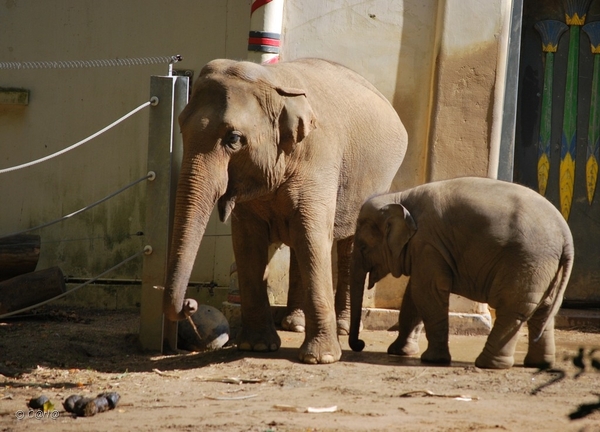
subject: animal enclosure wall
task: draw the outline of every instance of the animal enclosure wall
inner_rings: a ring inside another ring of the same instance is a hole
[[[498,142],[504,90],[505,50],[512,0],[367,0],[285,0],[281,58],[321,57],[342,63],[367,77],[392,103],[409,131],[409,152],[392,188],[399,190],[429,181],[464,175],[494,175],[497,163],[491,155]],[[250,0],[188,1],[131,0],[127,1],[49,0],[42,2],[4,2],[0,7],[0,62],[109,59],[181,54],[185,60],[174,67],[193,71],[195,77],[204,64],[214,58],[246,59],[250,18]],[[51,154],[90,134],[147,100],[150,76],[167,74],[166,64],[115,68],[2,70],[0,86],[30,89],[29,106],[0,105],[0,169]],[[146,174],[148,112],[142,112],[94,142],[49,163],[1,176],[0,235],[24,229],[69,213]],[[40,268],[58,264],[65,273],[79,278],[91,278],[143,245],[145,189],[142,184],[79,218],[43,230]],[[212,282],[226,290],[233,258],[229,226],[212,217],[198,255],[192,282]],[[379,284],[372,306],[397,307],[404,282],[390,279]],[[110,277],[139,281],[142,263],[135,261]],[[285,272],[275,271],[281,281],[285,283]]]
[[[289,59],[310,56],[324,57],[341,63],[359,72],[375,85],[392,103],[406,126],[409,138],[407,155],[392,187],[397,191],[429,181],[468,175],[495,177],[498,163],[493,154],[499,145],[504,96],[504,77],[506,58],[502,53],[506,50],[513,2],[508,0],[487,1],[467,0],[342,1],[318,1],[286,0],[283,38],[282,59]],[[406,279],[397,280],[389,276],[380,282],[366,300],[369,306],[394,308],[399,306]],[[461,311],[477,311],[481,308],[471,301],[457,306]]]
[[[219,57],[245,58],[250,6],[246,0],[224,0],[209,2],[143,0],[119,1],[46,0],[3,2],[0,6],[0,62],[123,59],[181,54],[184,60],[174,66],[197,73],[206,62]],[[0,169],[28,162],[58,151],[92,134],[149,99],[150,75],[167,75],[168,65],[164,63],[144,66],[0,70],[0,88],[24,88],[30,92],[29,105],[0,104]],[[148,110],[144,110],[80,148],[40,165],[0,175],[0,235],[5,235],[56,219],[97,200],[147,173]],[[59,265],[67,275],[77,278],[93,277],[144,246],[145,184],[142,183],[88,212],[41,231],[42,243],[39,268]],[[203,245],[199,262],[194,279],[227,285],[232,257],[230,237],[219,235],[229,230],[213,222],[207,232],[212,235]],[[142,260],[135,260],[107,277],[138,281],[141,276]]]

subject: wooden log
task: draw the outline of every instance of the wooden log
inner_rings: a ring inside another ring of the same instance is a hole
[[[64,275],[59,267],[53,267],[51,268],[17,276],[6,281],[0,282],[0,314],[8,313],[31,306],[52,298],[65,292],[66,288]]]
[[[39,235],[19,234],[0,239],[0,281],[7,280],[16,276],[32,272],[35,270],[39,259],[41,240]]]

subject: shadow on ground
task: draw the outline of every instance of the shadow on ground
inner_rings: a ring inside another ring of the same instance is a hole
[[[0,374],[9,377],[17,377],[41,367],[69,369],[90,369],[105,373],[148,372],[153,370],[194,369],[217,363],[227,363],[247,358],[287,360],[291,363],[299,363],[297,356],[304,335],[282,331],[282,347],[274,353],[241,352],[232,343],[220,350],[205,352],[182,352],[170,354],[143,352],[138,343],[139,311],[114,311],[77,309],[61,310],[46,308],[33,314],[0,322],[0,352],[4,353],[0,366]],[[422,366],[420,359],[389,356],[380,350],[370,351],[368,345],[364,352],[356,353],[348,349],[346,337],[339,337],[343,347],[342,362],[397,366]],[[466,367],[470,363],[455,361],[451,366]]]

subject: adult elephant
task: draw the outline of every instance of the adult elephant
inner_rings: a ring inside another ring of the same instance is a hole
[[[217,203],[221,222],[232,216],[232,236],[241,300],[242,329],[237,339],[240,350],[275,351],[281,344],[269,308],[266,283],[268,248],[271,243],[284,243],[291,247],[290,279],[291,291],[301,293],[306,322],[305,338],[298,357],[306,363],[331,363],[340,359],[341,351],[336,329],[336,320],[349,321],[349,262],[356,219],[361,205],[368,196],[387,191],[405,155],[408,135],[391,104],[365,79],[343,66],[320,59],[305,59],[265,66],[228,60],[214,60],[203,68],[195,84],[190,101],[179,117],[184,145],[183,160],[177,190],[173,232],[164,297],[164,313],[169,320],[182,320],[197,310],[195,300],[184,298],[192,267],[212,209]],[[338,242],[338,283],[335,304],[332,283],[331,252],[334,240]]]

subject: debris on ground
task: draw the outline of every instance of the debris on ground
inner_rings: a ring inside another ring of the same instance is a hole
[[[283,411],[288,411],[302,413],[332,413],[337,411],[338,406],[322,407],[301,407],[290,405],[276,404],[278,405],[274,405],[274,408]]]
[[[79,417],[89,417],[99,413],[114,409],[118,403],[121,396],[115,392],[100,393],[96,398],[88,398],[78,395],[71,395],[62,403],[66,411],[74,414]]]

